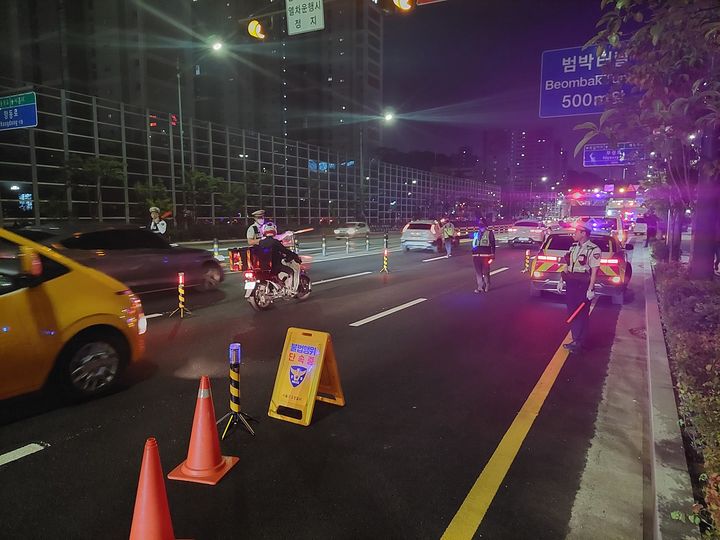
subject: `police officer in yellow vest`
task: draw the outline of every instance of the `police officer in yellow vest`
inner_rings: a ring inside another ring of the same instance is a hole
[[[591,227],[586,223],[578,223],[573,234],[574,243],[564,258],[566,268],[562,275],[562,277],[566,284],[566,298],[568,314],[572,315],[581,305],[584,305],[571,322],[572,342],[564,345],[570,352],[575,352],[581,348],[587,330],[590,304],[595,295],[594,287],[601,257],[601,250],[597,245],[590,241]]]
[[[486,220],[481,218],[479,224],[478,230],[474,235],[472,245],[472,258],[476,274],[477,288],[474,293],[488,292],[490,284],[490,266],[495,256],[496,248],[496,243],[493,231],[488,228]]]

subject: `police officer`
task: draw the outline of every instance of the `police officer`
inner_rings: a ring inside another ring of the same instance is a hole
[[[568,314],[572,315],[582,304],[583,306],[571,322],[572,342],[563,346],[572,352],[576,352],[581,348],[587,330],[590,304],[595,295],[594,287],[601,257],[601,249],[590,240],[591,229],[589,223],[578,223],[575,228],[573,236],[575,242],[563,259],[567,267],[561,276],[566,284],[566,298]]]
[[[261,209],[256,211],[251,214],[254,219],[254,223],[250,225],[247,231],[247,240],[249,245],[252,246],[257,245],[263,237],[262,231],[265,220],[265,211]]]
[[[153,233],[157,234],[164,235],[167,229],[167,225],[165,221],[160,217],[160,209],[154,206],[149,209],[151,220],[150,229]]]
[[[496,243],[493,231],[488,228],[486,220],[482,217],[479,224],[478,230],[474,235],[472,243],[472,258],[476,273],[477,289],[474,290],[475,293],[488,292],[490,284],[490,265],[495,256],[496,247]]]
[[[269,260],[273,274],[283,281],[288,291],[293,294],[297,291],[302,260],[299,255],[285,247],[280,241],[276,239],[277,229],[273,222],[268,221],[264,225],[262,231],[263,237],[254,249],[259,250],[258,256],[263,260],[263,264],[266,268]]]

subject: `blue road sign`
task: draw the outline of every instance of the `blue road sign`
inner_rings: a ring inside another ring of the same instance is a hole
[[[617,147],[613,147],[609,144],[589,144],[584,147],[583,154],[583,167],[589,167],[616,166],[623,166],[635,164],[642,158],[642,146],[637,143],[619,143]]]
[[[542,55],[540,105],[539,117],[548,118],[603,113],[612,81],[610,76],[604,72],[604,67],[612,62],[617,67],[627,62],[627,58],[611,50],[599,55],[596,48],[571,47],[573,48],[544,51]],[[613,98],[620,99],[622,91],[618,90]]]
[[[0,97],[0,131],[16,129],[37,127],[38,123],[37,105],[35,92],[28,92],[10,96]]]

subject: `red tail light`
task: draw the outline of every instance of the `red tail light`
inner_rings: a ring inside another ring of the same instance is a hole
[[[556,262],[560,260],[560,258],[555,256],[537,255],[537,260],[541,261]]]
[[[515,228],[509,228],[508,231],[511,232],[517,232],[517,229]]]
[[[251,271],[246,271],[244,274],[244,278],[247,280],[251,281],[254,280],[254,273]]]

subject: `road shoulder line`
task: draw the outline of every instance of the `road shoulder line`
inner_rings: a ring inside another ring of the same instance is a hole
[[[568,332],[500,442],[442,536],[443,540],[469,539],[473,538],[497,492],[526,438],[569,355],[563,344],[571,342],[572,338],[570,332]],[[591,313],[596,303],[592,302]]]

